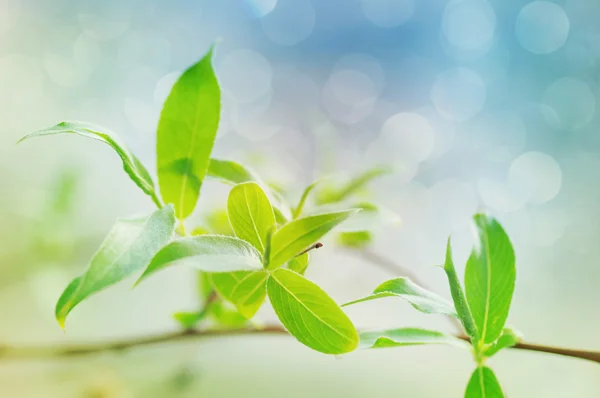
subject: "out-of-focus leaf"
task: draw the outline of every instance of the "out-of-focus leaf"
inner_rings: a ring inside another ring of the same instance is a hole
[[[232,293],[232,302],[243,316],[248,319],[252,318],[261,306],[263,303],[267,293],[266,286],[268,275],[267,271],[257,271],[248,274],[237,284]]]
[[[464,292],[462,288],[455,269],[452,257],[451,241],[448,238],[445,262],[443,267],[448,279],[452,297],[456,311],[463,326],[468,336],[472,339],[473,343],[478,343],[478,332],[476,327],[468,304]]]
[[[182,328],[186,329],[190,329],[194,327],[207,315],[207,311],[197,311],[195,312],[177,312],[173,314],[173,318],[180,324]]]
[[[225,235],[233,236],[234,234],[228,218],[227,211],[224,209],[217,209],[208,214],[205,218],[206,225],[209,230],[214,234]]]
[[[395,329],[367,332],[360,333],[360,348],[383,348],[405,346],[431,344],[444,344],[451,345],[463,348],[468,348],[469,344],[453,336],[445,334],[441,332],[416,328],[402,328]]]
[[[319,239],[336,226],[345,220],[352,214],[357,213],[356,209],[327,213],[300,218],[287,223],[274,233],[272,240],[272,249],[268,269],[274,269],[283,265]]]
[[[206,176],[228,184],[235,185],[247,182],[254,182],[262,184],[261,180],[256,173],[242,165],[233,161],[216,159],[211,158],[209,168]]]
[[[340,231],[347,232],[374,231],[383,227],[394,225],[398,227],[401,223],[400,216],[384,206],[370,202],[361,202],[353,205],[352,207],[362,210],[357,215],[340,227]]]
[[[237,237],[251,243],[261,254],[265,252],[268,236],[270,232],[275,226],[275,218],[271,204],[267,196],[257,183],[251,182],[236,185],[231,191],[228,200],[228,214],[231,225]]]
[[[199,236],[183,238],[172,242],[162,248],[154,257],[136,284],[145,279],[150,275],[164,268],[174,266],[188,266],[202,271],[215,273],[245,270],[257,270],[262,268],[261,256],[255,248],[247,242],[237,238],[217,235],[201,235]]]
[[[295,257],[289,261],[288,266],[289,269],[301,275],[304,275],[309,263],[309,256],[308,252],[303,254]]]
[[[505,398],[501,387],[495,375],[491,369],[482,365],[474,371],[468,383],[465,393],[465,398]]]
[[[267,287],[269,298],[274,309],[279,318],[290,334],[303,344],[317,351],[328,354],[342,354],[352,351],[357,347],[359,340],[358,333],[350,320],[337,304],[319,287],[298,274],[283,268],[279,268],[270,274]]]
[[[372,234],[368,231],[356,231],[354,232],[340,232],[338,235],[338,243],[342,246],[350,248],[357,249],[363,248],[367,246],[371,243],[373,239]]]
[[[374,290],[372,295],[344,304],[346,306],[370,300],[388,297],[399,297],[404,299],[411,303],[414,308],[424,313],[431,314],[442,314],[454,316],[458,316],[451,303],[442,297],[417,285],[408,278],[404,277],[400,277],[386,281],[380,285]]]
[[[122,161],[124,170],[139,188],[145,193],[151,197],[155,204],[160,207],[161,203],[156,194],[153,180],[147,170],[143,165],[127,148],[120,140],[117,135],[102,127],[87,123],[75,121],[65,121],[51,127],[31,133],[20,139],[19,142],[34,137],[59,134],[74,134],[86,137],[100,141],[108,145],[113,148]]]
[[[171,238],[174,231],[175,223],[174,211],[170,205],[156,211],[149,216],[141,218],[119,220],[110,232],[92,259],[88,269],[84,274],[71,282],[58,300],[56,307],[56,318],[63,329],[67,315],[76,305],[91,295],[124,279],[147,266],[152,258]]]
[[[233,293],[238,284],[247,276],[252,272],[250,271],[236,271],[238,272],[217,273],[209,274],[212,285],[221,297],[230,302],[233,303]]]
[[[227,307],[227,303],[223,302],[216,302],[211,305],[211,313],[217,323],[221,326],[228,328],[240,328],[245,326],[248,322],[246,318],[235,309],[231,309]]]
[[[306,201],[308,198],[310,194],[314,189],[320,182],[320,180],[317,180],[311,184],[305,189],[297,206],[292,212],[292,217],[295,219],[299,217],[301,215],[305,205]]]
[[[325,204],[341,202],[367,185],[368,183],[377,178],[384,175],[389,174],[394,171],[389,167],[375,167],[375,168],[368,170],[347,182],[347,183],[339,188],[327,187],[321,190],[317,194],[317,204]]]
[[[483,214],[476,214],[474,220],[479,238],[479,247],[472,252],[467,262],[465,273],[465,288],[467,300],[478,331],[481,343],[489,344],[495,341],[501,334],[507,318],[514,290],[516,276],[515,257],[511,242],[498,221]]]
[[[161,114],[157,132],[157,162],[159,187],[165,202],[174,204],[177,218],[183,220],[192,213],[197,202],[203,180],[209,168],[210,156],[216,136],[219,122],[221,102],[219,85],[212,66],[213,47],[203,58],[184,72],[175,84],[166,100]]]
[[[490,357],[494,355],[499,351],[505,348],[512,347],[518,343],[522,340],[522,335],[514,329],[508,327],[503,329],[502,333],[499,338],[495,342],[485,349],[483,353],[484,357]]]

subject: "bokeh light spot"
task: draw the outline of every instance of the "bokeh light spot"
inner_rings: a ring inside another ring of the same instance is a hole
[[[279,45],[288,46],[294,45],[309,37],[313,30],[315,25],[315,12],[312,6],[309,2],[302,0],[286,0],[277,3],[273,11],[260,20],[265,34],[268,38]]]
[[[563,9],[557,4],[546,1],[535,1],[526,5],[520,12],[517,17],[516,26],[516,34],[519,41],[525,49],[536,54],[548,54],[554,52],[564,45],[567,39],[569,33],[570,25],[569,19]]]
[[[484,83],[480,76],[475,72],[469,69],[463,68],[454,68],[446,71],[438,76],[433,86],[431,93],[431,99],[434,106],[439,113],[445,118],[456,121],[465,121],[473,117],[483,108],[486,97],[486,88]]]
[[[564,129],[576,129],[587,125],[592,119],[594,115],[596,102],[595,97],[589,86],[581,80],[570,77],[566,77],[557,80],[548,87],[543,94],[542,103],[542,113],[547,122],[554,127]]]
[[[555,197],[560,190],[562,182],[562,172],[560,167],[554,158],[546,154],[539,152],[527,152],[514,160],[510,166],[509,175],[509,184],[512,190],[525,200],[532,203],[544,203],[549,201]]]
[[[217,71],[220,77],[222,86],[233,94],[236,100],[243,103],[252,102],[262,97],[271,90],[272,76],[272,70],[269,61],[259,53],[246,49],[240,49],[232,52],[226,55],[217,67]]]
[[[477,50],[487,45],[493,38],[496,26],[496,17],[492,8],[488,2],[484,0],[452,0],[446,6],[444,12],[442,25],[444,33],[449,43],[454,46],[467,50]]]
[[[389,28],[401,25],[409,20],[413,15],[415,7],[415,0],[362,0],[362,9],[367,19],[376,25],[385,28]]]

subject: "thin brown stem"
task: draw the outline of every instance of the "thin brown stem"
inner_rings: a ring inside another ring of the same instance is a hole
[[[142,337],[99,343],[67,345],[12,346],[0,346],[0,360],[65,358],[88,355],[103,352],[121,352],[135,348],[160,344],[181,342],[201,338],[237,336],[267,335],[271,334],[282,335],[289,335],[285,329],[277,325],[273,325],[258,329],[208,330],[192,330]],[[526,343],[518,343],[513,349],[523,350],[546,353],[587,360],[600,363],[600,352],[570,349]],[[468,341],[468,337],[462,336],[456,337]]]

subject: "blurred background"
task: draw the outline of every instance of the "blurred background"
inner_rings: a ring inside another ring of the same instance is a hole
[[[452,232],[456,263],[461,273],[473,241],[469,217],[482,208],[499,218],[512,239],[517,254],[517,286],[509,321],[531,342],[600,350],[598,306],[600,299],[600,117],[600,3],[596,0],[225,0],[215,1],[103,0],[0,0],[0,344],[61,344],[121,338],[178,330],[171,313],[196,307],[195,275],[182,269],[166,271],[134,290],[126,282],[90,298],[71,314],[65,335],[54,320],[54,304],[69,280],[80,274],[117,217],[150,212],[154,206],[126,176],[116,155],[108,147],[77,137],[53,137],[14,145],[26,133],[69,119],[93,122],[116,131],[151,171],[155,169],[155,131],[162,103],[181,71],[201,57],[213,41],[220,39],[214,62],[223,90],[223,115],[214,155],[250,164],[271,183],[286,189],[294,200],[315,177],[328,174],[348,176],[377,164],[390,164],[397,171],[372,183],[369,195],[401,217],[402,224],[381,225],[370,249],[409,268],[443,296],[450,297],[443,272],[435,266],[443,261],[446,238]],[[391,397],[461,397],[473,367],[469,352],[439,346],[362,351],[338,359],[313,352],[289,338],[268,336],[207,339],[142,348],[131,351],[49,360],[0,360],[0,397]],[[509,397],[600,397],[600,375],[597,364],[522,351],[508,351],[490,360]],[[339,303],[363,296],[392,275],[326,240],[326,247],[316,252],[306,276],[322,285]],[[419,314],[401,299],[365,303],[347,310],[359,328],[418,326],[452,330],[446,319]],[[206,183],[191,227],[226,198],[228,187]],[[268,305],[256,316],[262,323],[276,320]]]

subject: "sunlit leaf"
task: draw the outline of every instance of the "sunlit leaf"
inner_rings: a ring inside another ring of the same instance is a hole
[[[272,239],[272,248],[270,260],[268,268],[273,269],[282,266],[319,239],[336,226],[345,220],[352,214],[358,211],[355,209],[347,210],[304,217],[292,221],[286,224],[276,231]]]
[[[238,284],[248,275],[251,274],[251,271],[236,271],[238,272],[217,273],[209,274],[209,278],[214,288],[222,298],[230,302],[233,302],[233,293]]]
[[[467,262],[465,273],[465,288],[467,300],[482,343],[492,343],[499,337],[504,327],[509,311],[515,284],[516,272],[514,251],[507,235],[499,223],[494,219],[483,214],[476,214],[474,219],[479,239],[479,247],[472,252]]]
[[[289,269],[299,274],[304,275],[304,274],[309,263],[309,256],[308,252],[303,254],[295,257],[289,261],[288,266]]]
[[[154,255],[171,239],[175,225],[174,212],[172,206],[167,206],[146,217],[140,218],[119,220],[110,232],[92,259],[88,269],[83,275],[72,281],[60,297],[56,306],[56,317],[62,328],[68,314],[76,305],[91,295],[128,277],[147,266]]]
[[[176,266],[186,266],[203,271],[214,273],[262,269],[261,254],[249,243],[237,238],[217,235],[201,235],[197,236],[182,238],[172,242],[162,248],[154,257],[136,284],[154,273],[167,267]]]
[[[102,127],[87,123],[75,121],[67,121],[45,129],[31,133],[20,139],[19,142],[34,137],[59,134],[74,134],[94,139],[102,142],[113,148],[122,161],[124,170],[139,188],[145,193],[151,197],[155,204],[160,207],[160,201],[156,194],[153,180],[147,170],[143,165],[127,148],[120,140],[117,135]]]
[[[344,304],[346,306],[375,299],[390,297],[399,297],[404,299],[411,303],[414,308],[424,313],[433,314],[444,314],[453,316],[457,316],[456,312],[451,303],[442,297],[417,285],[408,278],[404,277],[400,277],[386,281],[380,285],[374,290],[372,295]]]
[[[218,128],[221,102],[219,85],[212,66],[213,47],[203,58],[184,72],[175,84],[166,100],[161,114],[157,132],[157,162],[159,187],[165,202],[174,204],[177,218],[183,219],[190,215],[194,209],[199,196],[202,183],[209,167],[211,153]]]
[[[357,347],[359,340],[357,331],[351,321],[336,303],[317,285],[298,274],[283,268],[280,268],[272,272],[268,280],[268,294],[272,305],[280,320],[288,331],[292,335],[303,344],[315,350],[328,354],[342,354],[352,351]]]
[[[310,194],[320,182],[320,180],[317,180],[311,184],[304,190],[302,195],[297,206],[296,207],[292,212],[292,216],[294,219],[299,217],[301,215],[304,208],[306,202]]]
[[[367,246],[371,243],[373,239],[372,235],[370,231],[355,231],[353,232],[339,232],[337,241],[340,245],[346,247],[350,248],[357,249],[363,248]]]
[[[451,293],[456,311],[463,326],[466,332],[475,344],[478,340],[478,332],[476,327],[468,304],[466,298],[455,269],[452,257],[451,241],[448,238],[445,262],[443,267],[448,279]]]
[[[214,319],[218,325],[227,328],[239,328],[244,327],[248,323],[247,319],[234,308],[228,308],[227,303],[225,302],[216,302],[211,305],[211,314]]]
[[[238,310],[245,318],[249,319],[253,317],[263,303],[267,294],[266,287],[268,273],[265,271],[257,271],[248,274],[237,284],[232,293],[232,298],[231,302],[235,305]]]
[[[518,332],[511,328],[504,328],[499,338],[493,343],[489,347],[488,346],[482,354],[486,357],[490,357],[494,355],[499,351],[506,348],[512,347],[518,343],[522,340],[522,335]]]
[[[456,346],[463,348],[468,348],[469,344],[453,336],[445,334],[441,332],[416,328],[402,328],[398,329],[393,329],[360,333],[360,348],[383,348],[415,345],[436,344],[444,344]]]
[[[353,194],[365,187],[368,183],[381,176],[389,174],[393,171],[390,167],[385,167],[376,167],[365,172],[355,177],[339,188],[325,187],[317,193],[317,203],[322,204],[326,204],[340,202],[346,199]]]
[[[275,218],[271,204],[267,196],[257,183],[251,182],[235,185],[230,192],[228,200],[228,214],[231,225],[237,237],[251,243],[261,254],[265,251],[269,234],[275,226]]]
[[[474,371],[468,383],[465,393],[465,398],[505,398],[501,387],[495,375],[491,369],[482,365]]]
[[[262,185],[262,182],[256,173],[250,169],[234,161],[217,159],[211,158],[209,168],[206,176],[228,184],[235,185],[247,182],[255,182]]]

